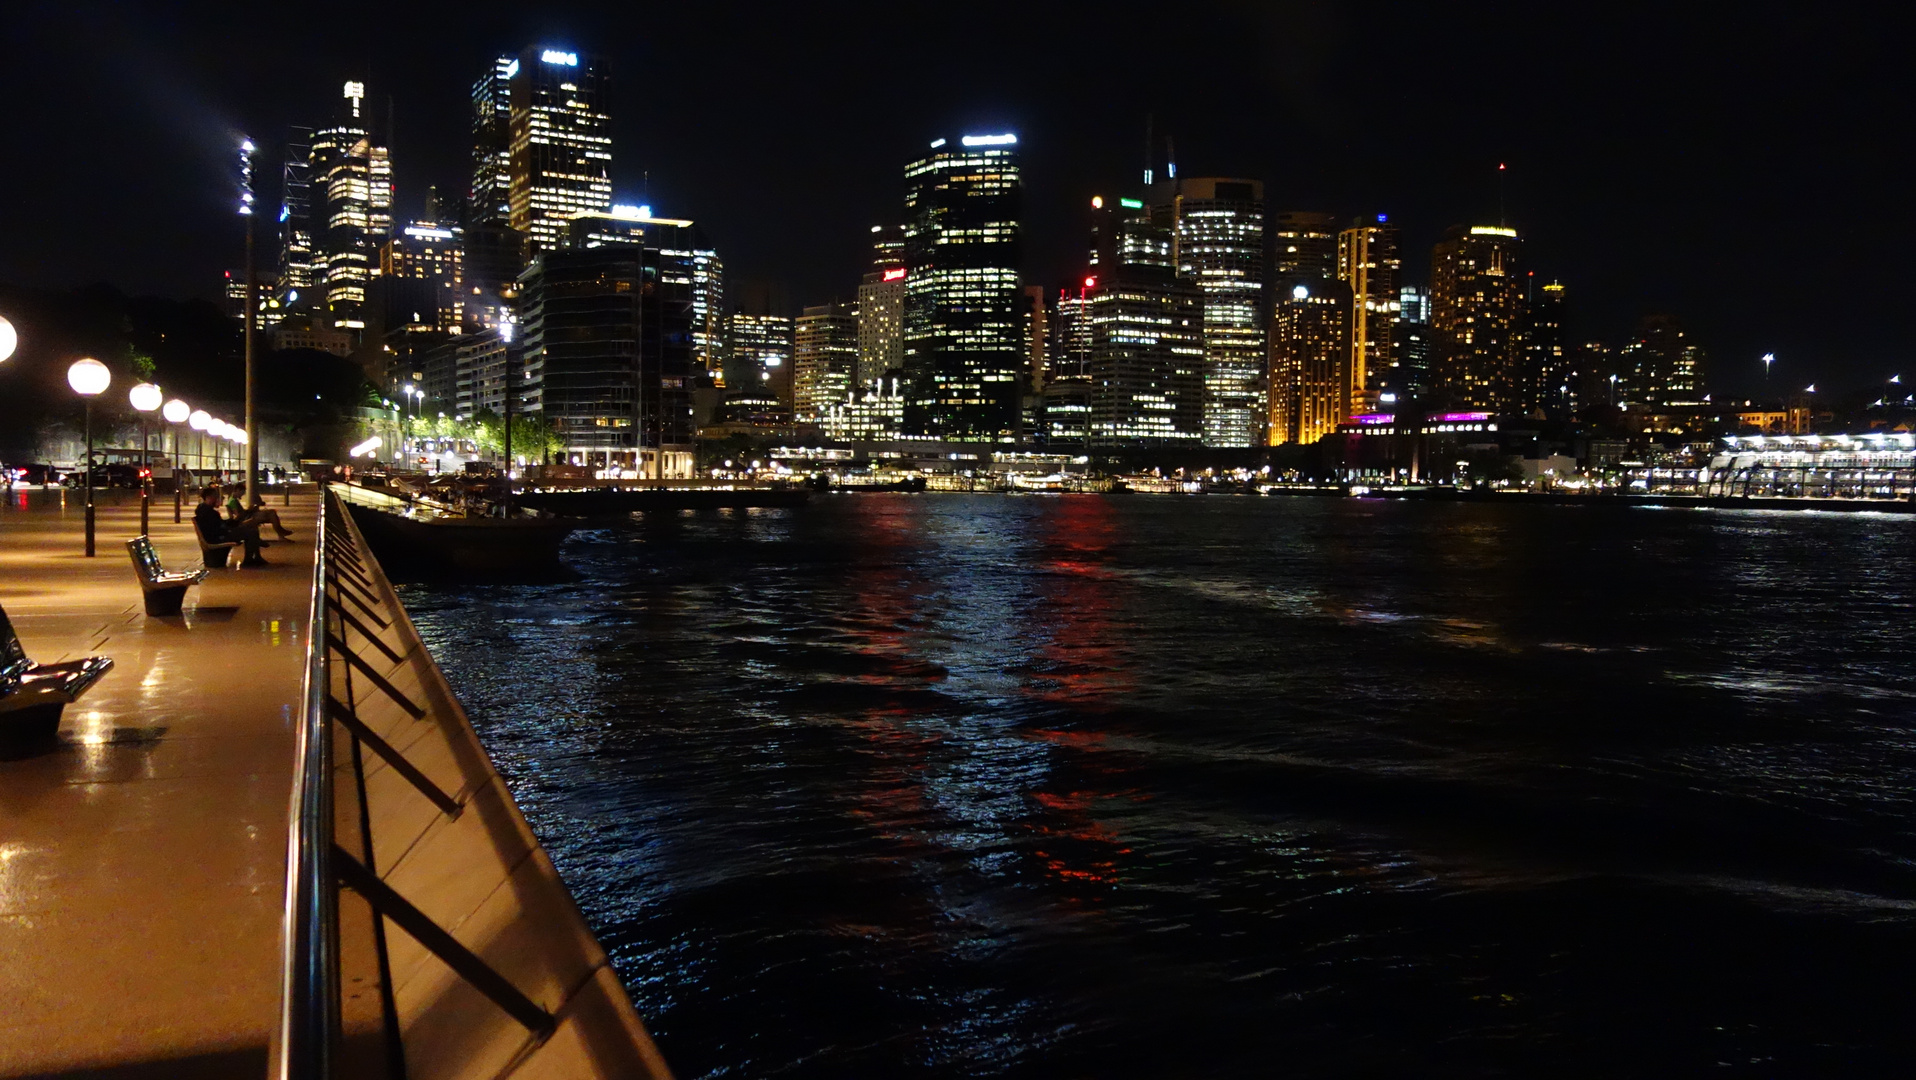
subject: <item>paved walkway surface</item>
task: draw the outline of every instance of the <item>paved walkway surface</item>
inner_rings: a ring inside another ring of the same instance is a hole
[[[312,570],[316,496],[271,499],[296,539],[269,547],[266,568],[217,571],[190,593],[182,617],[148,618],[124,543],[138,531],[138,495],[116,492],[96,499],[98,556],[82,558],[82,512],[78,493],[15,489],[0,506],[0,599],[31,658],[43,662],[103,653],[116,667],[64,715],[58,747],[0,757],[0,1078],[64,1075],[106,1078],[262,1076],[276,1011],[286,829]],[[169,497],[153,502],[151,536],[166,568],[186,569],[200,564],[189,516],[176,526]]]

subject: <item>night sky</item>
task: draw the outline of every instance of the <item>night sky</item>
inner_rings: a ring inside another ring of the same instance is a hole
[[[104,280],[135,293],[216,297],[220,271],[240,262],[230,149],[241,130],[275,152],[288,124],[325,122],[346,78],[362,78],[381,114],[391,100],[399,216],[417,214],[429,183],[462,193],[469,179],[469,87],[493,56],[535,42],[600,53],[609,63],[617,197],[705,225],[734,280],[773,283],[792,306],[854,296],[870,224],[899,220],[903,164],[935,136],[1011,129],[1022,138],[1027,189],[1027,280],[1056,286],[1080,268],[1088,197],[1132,193],[1141,180],[1145,114],[1176,142],[1180,174],[1263,178],[1270,208],[1392,215],[1405,227],[1407,280],[1427,280],[1429,244],[1450,224],[1497,220],[1497,163],[1509,163],[1505,216],[1525,234],[1530,268],[1569,285],[1574,334],[1620,340],[1645,310],[1675,312],[1710,351],[1718,391],[1756,392],[1764,350],[1779,354],[1775,389],[1856,387],[1916,368],[1908,343],[1912,74],[1894,26],[1841,5],[1229,2],[1135,5],[908,3],[889,4],[325,5],[30,3],[9,13],[0,82],[12,114],[0,183],[0,281],[52,288]],[[260,197],[277,205],[276,161]]]

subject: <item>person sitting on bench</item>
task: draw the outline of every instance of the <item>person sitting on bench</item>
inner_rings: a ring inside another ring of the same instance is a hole
[[[256,494],[252,500],[252,510],[242,511],[241,498],[244,492],[243,485],[235,484],[228,487],[226,502],[227,521],[253,525],[257,528],[270,524],[281,540],[291,539],[293,533],[282,525],[277,511],[266,507],[263,497]]]
[[[219,509],[220,492],[217,486],[208,486],[202,490],[200,504],[194,511],[195,524],[208,543],[239,542],[244,546],[244,557],[240,566],[263,566],[267,563],[260,555],[260,541],[257,525],[242,521],[230,522],[222,518]]]

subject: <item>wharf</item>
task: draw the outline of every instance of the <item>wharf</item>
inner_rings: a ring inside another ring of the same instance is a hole
[[[98,556],[83,558],[80,494],[15,488],[0,506],[0,598],[29,656],[39,663],[106,654],[116,666],[63,717],[59,747],[0,760],[0,1079],[52,1075],[107,1078],[262,1076],[278,1007],[287,821],[313,573],[316,495],[270,498],[296,539],[267,548],[268,567],[214,572],[188,595],[183,617],[148,618],[124,543],[138,532],[138,496],[124,491],[96,495]],[[201,563],[189,516],[176,526],[170,496],[153,500],[150,536],[167,569],[186,570]]]

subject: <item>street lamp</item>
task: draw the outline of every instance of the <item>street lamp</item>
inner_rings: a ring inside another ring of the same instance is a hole
[[[85,404],[85,428],[86,454],[83,464],[84,515],[84,556],[95,557],[95,511],[92,495],[92,442],[91,419],[92,399],[108,389],[112,377],[107,367],[96,359],[84,358],[74,362],[68,370],[68,381],[71,388],[83,397]]]
[[[1772,353],[1766,353],[1762,357],[1765,373],[1765,384],[1767,386],[1772,366],[1775,360],[1775,355]]]
[[[162,410],[162,417],[171,426],[173,448],[171,459],[174,476],[175,500],[175,515],[174,520],[176,524],[182,521],[183,492],[180,480],[181,463],[178,425],[188,420],[191,413],[190,405],[179,399],[174,399],[165,403]]]
[[[0,362],[4,361],[13,355],[17,348],[18,342],[18,335],[12,323],[4,317],[0,315]]]
[[[140,533],[145,536],[149,531],[150,495],[151,486],[150,467],[150,444],[148,415],[160,408],[163,402],[163,393],[157,385],[142,382],[129,390],[129,402],[140,415],[142,434],[142,474],[140,516]]]

